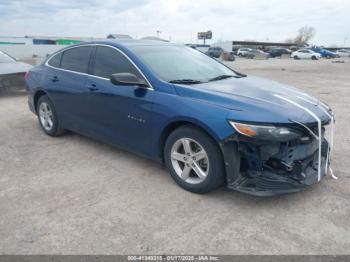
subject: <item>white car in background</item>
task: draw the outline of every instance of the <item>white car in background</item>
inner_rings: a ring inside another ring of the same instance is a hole
[[[350,57],[350,50],[342,49],[341,50],[337,50],[336,53],[339,57]]]
[[[28,64],[21,62],[18,61],[9,55],[4,52],[0,51],[0,93],[9,89],[14,90],[24,89],[25,87],[25,74],[28,70],[32,68],[32,66]]]
[[[252,49],[250,48],[241,48],[237,51],[237,55],[239,56],[243,56],[243,57],[247,54],[251,52]]]
[[[321,54],[320,54],[308,49],[301,49],[296,51],[291,54],[291,57],[295,59],[309,59],[316,60],[321,58]]]

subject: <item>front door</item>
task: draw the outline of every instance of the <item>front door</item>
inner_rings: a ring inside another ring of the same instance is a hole
[[[115,73],[132,73],[142,78],[142,76],[136,67],[120,52],[114,48],[106,46],[97,46],[90,74],[88,77],[87,86],[91,91],[89,95],[89,106],[91,107],[89,118],[94,124],[92,131],[94,136],[104,140],[109,143],[122,146],[135,151],[146,154],[151,152],[152,113],[153,95],[154,91],[149,88],[141,88],[137,86],[115,85],[110,82],[110,76]]]

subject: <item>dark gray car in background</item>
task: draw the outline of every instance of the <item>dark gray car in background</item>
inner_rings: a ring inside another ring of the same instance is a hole
[[[205,53],[208,55],[215,58],[219,58],[224,51],[223,48],[219,47],[209,47],[208,51]]]

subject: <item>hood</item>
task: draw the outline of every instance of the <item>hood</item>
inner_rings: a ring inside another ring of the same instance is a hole
[[[329,121],[329,117],[325,110],[327,110],[325,105],[315,98],[293,87],[259,77],[249,76],[240,78],[232,78],[200,84],[192,85],[175,85],[179,95],[195,99],[204,100],[208,103],[223,107],[230,109],[229,118],[233,120],[248,122],[279,123],[291,123],[291,120],[307,124],[316,122],[315,118],[313,117],[303,109],[295,105],[296,103],[312,112],[324,122]],[[292,103],[285,100],[287,100],[294,102]]]
[[[8,63],[0,63],[0,75],[12,74],[19,73],[24,73],[28,71],[28,70],[32,68],[32,66],[28,64],[21,62],[12,62]]]

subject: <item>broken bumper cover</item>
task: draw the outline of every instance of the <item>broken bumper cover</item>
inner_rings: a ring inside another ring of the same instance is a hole
[[[291,193],[300,191],[306,187],[319,182],[318,177],[317,164],[318,156],[316,151],[314,160],[307,166],[301,172],[301,179],[291,178],[288,173],[284,174],[284,175],[276,173],[272,171],[265,171],[256,172],[254,176],[250,175],[243,175],[233,183],[229,184],[228,188],[253,195],[260,196],[270,196],[280,194]],[[322,163],[321,178],[325,177],[325,168],[326,158],[322,157]]]
[[[269,196],[296,192],[320,181],[326,174],[326,163],[328,160],[327,155],[329,151],[328,142],[323,138],[321,150],[321,165],[320,180],[318,176],[318,166],[319,154],[318,141],[314,140],[306,143],[261,143],[258,141],[239,141],[236,137],[235,141],[227,141],[221,144],[225,161],[227,177],[227,187],[233,190],[257,196]]]

